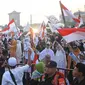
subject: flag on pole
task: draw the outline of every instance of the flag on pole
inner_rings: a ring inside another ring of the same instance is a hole
[[[15,33],[19,31],[17,28],[17,25],[16,27],[15,22],[13,18],[9,23],[8,26],[9,32],[14,32]]]
[[[75,29],[77,28],[71,28],[67,29],[69,28],[65,28],[63,29],[57,29],[57,30],[60,34],[66,41],[67,43],[78,40],[82,40],[85,39],[85,28],[79,29],[81,28]]]
[[[80,23],[80,19],[78,19],[66,8],[61,2],[60,0],[60,5],[63,11],[70,17],[77,23]]]
[[[50,28],[50,29],[53,33],[56,29],[62,28],[59,26],[59,22],[58,19],[54,16],[52,15],[47,17],[48,21],[48,23],[47,23]]]
[[[17,33],[15,32],[20,32],[19,28],[17,28],[17,25],[16,27],[15,22],[13,18],[8,24],[8,27],[4,29],[1,31],[0,32],[4,33],[8,33],[12,32]]]

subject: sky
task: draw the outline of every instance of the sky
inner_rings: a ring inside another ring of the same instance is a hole
[[[21,12],[20,17],[20,24],[23,26],[27,24],[28,21],[30,24],[30,15],[32,15],[32,23],[41,23],[43,21],[47,21],[46,15],[47,16],[53,15],[56,16],[59,20],[59,16],[61,12],[59,2],[60,0],[0,0],[0,25],[4,25],[9,23],[9,18],[8,13],[9,13],[15,10],[15,11],[20,12]],[[70,11],[74,12],[80,10],[84,11],[85,0],[62,0],[61,1]]]

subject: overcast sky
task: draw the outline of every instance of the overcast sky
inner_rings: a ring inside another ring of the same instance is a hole
[[[28,22],[30,22],[30,14],[32,14],[32,21],[33,23],[37,23],[41,22],[40,23],[44,20],[45,21],[47,20],[45,16],[54,15],[57,17],[59,17],[60,12],[61,13],[59,4],[59,0],[0,0],[0,25],[3,25],[8,23],[9,22],[9,18],[8,13],[9,13],[15,10],[16,11],[21,12],[21,17],[20,15],[21,19],[21,25],[24,25]],[[78,10],[82,10],[84,11],[85,0],[61,0],[64,5],[70,10],[73,12]]]

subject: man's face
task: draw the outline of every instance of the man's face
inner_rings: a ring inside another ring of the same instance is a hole
[[[56,68],[52,68],[46,67],[45,74],[46,72],[49,76],[50,75],[56,72]]]
[[[77,68],[76,66],[73,71],[73,76],[78,78],[79,77],[83,74],[77,70],[79,69]]]

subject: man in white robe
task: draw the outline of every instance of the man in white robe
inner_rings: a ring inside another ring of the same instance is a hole
[[[51,57],[51,61],[54,57],[54,53],[52,49],[50,49],[50,42],[47,42],[46,44],[46,48],[41,52],[40,52],[39,56],[39,60],[40,60],[44,59],[46,55],[49,55]]]
[[[55,55],[53,59],[53,62],[54,60],[57,64],[57,67],[60,68],[66,68],[67,64],[65,51],[64,50],[60,44],[57,44],[57,50]],[[64,71],[63,70],[59,70],[59,71],[64,73]]]

